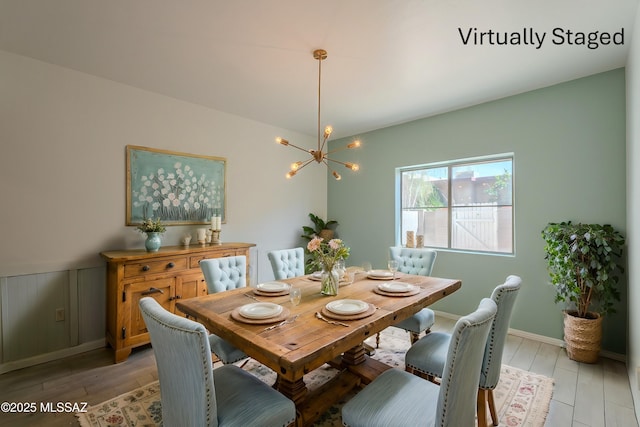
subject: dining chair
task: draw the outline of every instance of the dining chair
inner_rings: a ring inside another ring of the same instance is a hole
[[[426,276],[430,276],[432,271],[437,254],[435,250],[423,248],[390,247],[389,250],[390,259],[398,261],[398,271],[403,273]],[[428,333],[435,322],[435,315],[432,309],[424,308],[417,313],[393,326],[409,331],[412,344],[416,342],[422,332]],[[379,347],[380,334],[376,334],[376,347]]]
[[[232,289],[246,287],[246,256],[243,255],[218,258],[202,259],[199,264],[204,276],[209,294],[221,292]],[[218,336],[211,333],[210,340],[210,345],[213,352],[224,364],[234,363],[248,357],[245,353]]]
[[[521,287],[521,277],[513,275],[509,275],[503,284],[497,286],[492,292],[491,299],[497,304],[497,313],[493,321],[485,347],[478,388],[477,403],[478,427],[486,426],[486,409],[488,404],[493,424],[497,426],[498,422],[493,395],[493,391],[499,382],[502,360],[502,356],[511,316],[517,295]],[[446,352],[452,337],[449,333],[433,332],[422,338],[409,349],[405,356],[405,364],[407,372],[416,374],[424,378],[431,379],[442,376],[446,362]]]
[[[164,426],[191,426],[195,427],[208,426],[289,426],[295,422],[296,412],[294,403],[256,377],[234,365],[226,365],[213,369],[208,333],[202,324],[168,312],[152,297],[144,297],[139,302],[140,310],[148,330],[157,365],[161,396],[162,421]]]
[[[447,351],[445,368],[441,386],[396,368],[385,371],[347,402],[342,409],[342,421],[345,426],[358,427],[393,426],[399,425],[414,426],[474,426],[475,404],[477,388],[476,383],[479,379],[484,349],[491,324],[496,312],[496,304],[490,298],[483,298],[475,312],[462,317],[456,322]]]
[[[284,279],[301,276],[305,274],[305,267],[304,250],[301,246],[297,248],[278,250],[271,250],[267,255],[272,267],[273,272],[276,280]]]

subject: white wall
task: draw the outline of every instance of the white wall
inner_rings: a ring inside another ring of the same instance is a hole
[[[640,216],[640,163],[640,27],[640,9],[638,9],[635,21],[635,29],[630,46],[630,53],[626,69],[627,95],[627,208],[628,278],[629,282],[628,295],[628,341],[627,364],[630,382],[636,410],[636,417],[640,419],[640,386],[637,372],[640,367],[640,313],[637,309],[640,305],[640,228],[637,223]]]
[[[5,52],[0,51],[0,237],[0,277],[102,265],[99,251],[143,247],[143,236],[125,225],[125,145],[137,145],[196,154],[225,157],[227,161],[227,223],[223,226],[221,240],[257,243],[258,263],[253,266],[261,281],[273,278],[265,252],[271,249],[290,247],[300,242],[301,226],[307,224],[309,211],[326,216],[326,168],[310,167],[290,181],[283,178],[291,162],[298,160],[296,151],[279,146],[274,141],[275,136],[282,135],[302,146],[313,146],[313,138],[114,82]],[[180,235],[187,230],[195,232],[197,226],[169,228],[164,240],[165,245],[178,244]]]

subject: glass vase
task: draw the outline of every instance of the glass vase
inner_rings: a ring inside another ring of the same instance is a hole
[[[161,233],[159,232],[147,232],[147,238],[145,241],[145,247],[148,252],[154,252],[158,251],[161,246]]]
[[[329,271],[325,270],[322,271],[321,282],[321,293],[324,295],[334,296],[338,295],[339,281],[339,274],[334,268]]]

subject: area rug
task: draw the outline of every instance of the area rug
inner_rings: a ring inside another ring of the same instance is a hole
[[[545,421],[553,391],[553,379],[509,366],[503,364],[499,384],[493,392],[499,420],[499,425],[505,427],[543,427]],[[158,381],[129,392],[103,403],[90,407],[86,413],[77,414],[81,427],[156,426],[162,425],[160,390]],[[382,332],[380,346],[372,357],[395,367],[404,369],[404,354],[409,345],[409,338],[405,331],[393,327]],[[314,426],[321,427],[341,426],[340,409],[353,394],[333,406],[317,420]],[[305,381],[311,391],[336,374],[336,370],[326,365],[305,376]],[[276,375],[272,370],[252,359],[242,368],[269,384],[273,384]]]

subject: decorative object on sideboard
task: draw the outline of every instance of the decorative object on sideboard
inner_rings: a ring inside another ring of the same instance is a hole
[[[148,252],[154,252],[158,251],[161,246],[161,235],[166,231],[166,227],[162,224],[160,219],[158,217],[157,219],[145,218],[140,225],[137,226],[137,230],[142,233],[146,234],[145,247]]]
[[[184,246],[189,246],[192,238],[191,234],[187,233],[186,233],[182,236],[181,240],[181,244]]]
[[[419,248],[423,248],[424,246],[424,235],[420,234],[421,235],[416,235],[416,247]]]
[[[198,228],[196,231],[197,239],[198,243],[203,246],[206,244],[207,229],[205,228]]]
[[[287,140],[280,137],[276,137],[276,142],[285,146],[290,146],[311,155],[311,158],[293,163],[290,170],[286,175],[287,179],[291,178],[301,169],[309,164],[314,160],[318,163],[324,163],[337,181],[342,177],[337,171],[331,169],[329,162],[340,164],[353,171],[359,170],[359,165],[354,163],[339,161],[328,157],[330,154],[347,149],[359,148],[362,143],[358,140],[353,141],[343,148],[325,152],[325,145],[333,130],[331,126],[326,126],[323,133],[321,130],[321,65],[323,60],[327,58],[327,51],[320,49],[313,51],[313,56],[318,62],[318,117],[317,146],[316,150],[308,150],[292,144]]]

